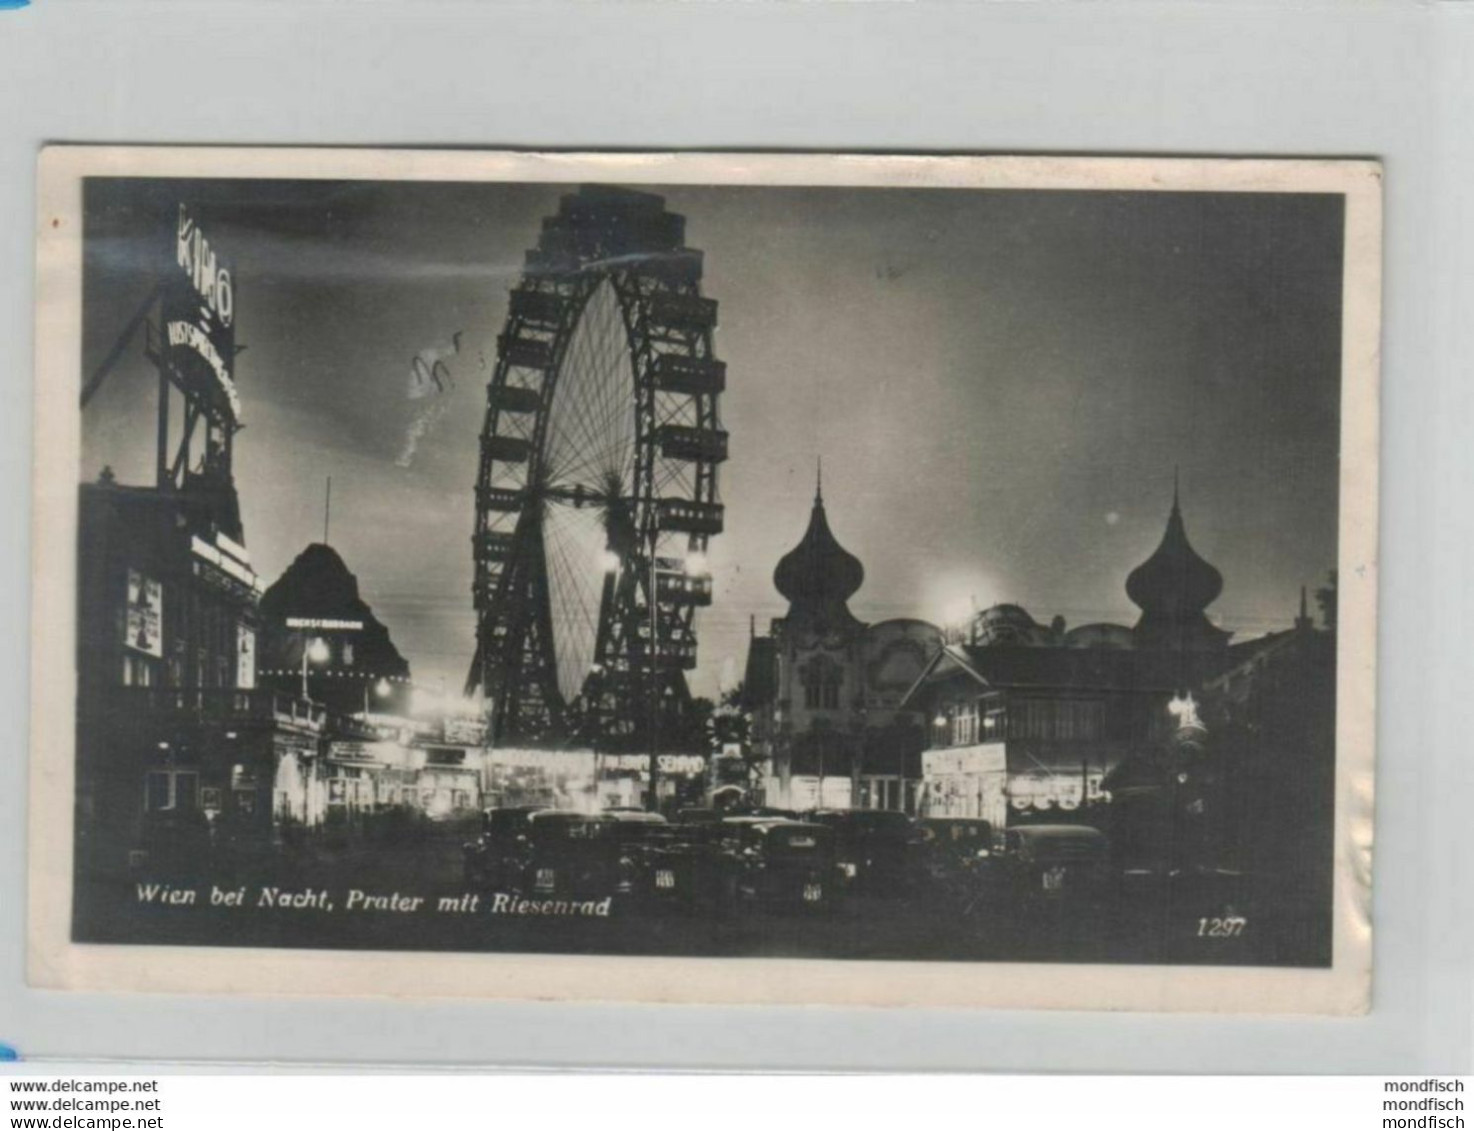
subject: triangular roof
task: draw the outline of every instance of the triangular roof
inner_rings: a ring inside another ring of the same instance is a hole
[[[1149,691],[1169,693],[1196,682],[1198,677],[1184,666],[1179,654],[1161,651],[1000,645],[976,646],[954,644],[946,646],[932,658],[902,700],[902,707],[911,706],[922,686],[961,673],[987,689],[1018,689],[1104,691],[1126,692]]]

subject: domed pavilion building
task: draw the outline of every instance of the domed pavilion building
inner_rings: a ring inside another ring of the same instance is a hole
[[[1126,594],[1141,611],[1135,624],[1089,623],[1070,628],[1058,615],[1043,625],[1017,604],[999,604],[975,613],[962,634],[935,657],[902,702],[927,720],[929,743],[923,757],[924,809],[929,815],[987,819],[996,825],[1098,819],[1113,772],[1138,751],[1158,745],[1175,725],[1168,708],[1257,647],[1256,641],[1230,648],[1228,633],[1212,624],[1206,612],[1223,590],[1223,575],[1195,551],[1188,538],[1177,486],[1160,543],[1125,579]]]
[[[820,484],[816,492],[807,528],[796,546],[779,560],[774,572],[774,585],[790,606],[786,615],[771,622],[768,634],[751,638],[744,685],[745,705],[752,715],[752,740],[766,769],[765,798],[767,805],[803,810],[817,808],[916,810],[920,784],[920,753],[926,738],[920,714],[901,709],[901,700],[941,646],[941,630],[925,621],[901,618],[867,625],[853,615],[848,604],[864,583],[863,563],[840,543],[830,528]]]

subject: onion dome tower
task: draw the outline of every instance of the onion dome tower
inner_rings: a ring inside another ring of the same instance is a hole
[[[1181,513],[1178,488],[1175,475],[1173,504],[1162,540],[1152,555],[1127,576],[1126,593],[1143,612],[1133,631],[1137,647],[1159,649],[1199,651],[1222,647],[1230,634],[1211,625],[1204,611],[1220,594],[1224,585],[1221,573],[1196,553],[1187,538]]]
[[[791,603],[787,621],[793,627],[822,632],[832,632],[857,626],[858,622],[848,610],[847,601],[864,583],[863,563],[839,544],[829,527],[822,497],[822,477],[820,473],[809,525],[801,541],[777,563],[774,573],[775,588]]]

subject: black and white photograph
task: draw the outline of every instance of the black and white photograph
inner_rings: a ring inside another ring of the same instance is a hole
[[[373,961],[461,955],[440,991],[475,993],[475,962],[594,957],[606,997],[642,997],[653,967],[615,959],[706,960],[727,979],[796,1001],[842,998],[905,1003],[889,972],[930,966],[925,1001],[978,1003],[1000,970],[1056,983],[1053,1006],[1096,1005],[1083,979],[1142,970],[1186,987],[1229,970],[1321,978],[1350,964],[1360,989],[1306,1008],[1351,1011],[1365,997],[1375,581],[1378,167],[1370,163],[811,158],[508,157],[488,174],[471,154],[384,164],[332,154],[247,167],[224,151],[147,171],[143,157],[89,163],[78,149],[52,226],[43,194],[41,281],[58,302],[39,396],[37,517],[60,531],[37,559],[37,767],[47,767],[32,887],[57,902],[67,952],[145,951],[159,981],[213,953],[339,952],[373,989]],[[1143,981],[1136,992],[1170,1008],[1173,994]]]

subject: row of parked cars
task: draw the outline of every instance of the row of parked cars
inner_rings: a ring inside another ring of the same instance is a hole
[[[982,820],[931,818],[918,821],[896,812],[820,810],[800,814],[771,808],[742,811],[683,810],[673,819],[641,810],[616,809],[596,814],[526,807],[487,810],[481,836],[464,846],[465,879],[469,887],[547,897],[591,898],[619,894],[657,906],[721,913],[739,906],[761,905],[825,911],[854,896],[894,899],[945,896],[966,912],[1006,898],[1048,899],[1089,892],[1103,881],[1107,863],[1106,840],[1098,830],[1079,826],[1033,826],[996,830]]]

